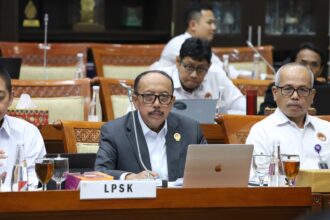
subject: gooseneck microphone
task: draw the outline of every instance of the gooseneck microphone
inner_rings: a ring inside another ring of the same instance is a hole
[[[147,168],[144,163],[141,156],[139,143],[137,134],[137,130],[136,126],[134,110],[132,96],[132,90],[131,86],[127,85],[125,82],[120,80],[119,83],[121,86],[127,90],[127,94],[129,99],[131,110],[131,112],[130,110],[132,116],[133,122],[134,133],[137,146],[139,160],[143,168],[148,174],[148,178],[152,178],[152,176],[150,173],[151,171],[147,169]]]
[[[276,74],[275,69],[273,67],[266,59],[254,46],[248,39],[246,42],[249,47],[262,58],[262,59],[266,64],[272,71],[274,75]]]
[[[47,44],[48,28],[48,15],[47,12],[44,16],[44,44],[39,44],[39,49],[43,49],[44,50],[43,65],[44,76],[46,80],[48,80],[47,67],[47,50],[51,49],[50,48],[50,45]]]

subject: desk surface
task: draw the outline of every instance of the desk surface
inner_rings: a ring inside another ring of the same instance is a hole
[[[2,201],[0,208],[0,219],[15,219],[23,217],[26,219],[81,219],[113,219],[125,219],[129,218],[140,219],[198,219],[202,218],[217,219],[291,219],[307,212],[312,207],[312,196],[310,188],[301,187],[293,188],[264,188],[211,188],[191,189],[157,189],[157,198],[153,199],[127,199],[105,200],[85,200],[81,201],[79,198],[79,191],[14,192],[12,193],[0,193],[0,201]]]

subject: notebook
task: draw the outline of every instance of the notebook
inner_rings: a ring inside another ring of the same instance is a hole
[[[180,114],[191,118],[199,122],[199,123],[208,124],[214,124],[214,121],[216,110],[217,99],[179,99],[181,100],[176,100],[173,106],[172,111],[172,112]]]
[[[314,100],[312,105],[316,110],[317,115],[330,115],[330,85],[315,85],[314,87],[316,91],[316,96],[315,94]]]
[[[196,187],[200,188],[221,187],[247,187],[249,178],[252,157],[253,149],[253,145],[239,144],[201,144],[199,145],[189,145],[187,155],[184,173],[183,183],[183,187],[188,187],[192,188]]]
[[[19,79],[20,70],[21,66],[22,60],[21,58],[6,58],[0,57],[0,66],[1,66],[7,70],[10,75],[12,79]]]

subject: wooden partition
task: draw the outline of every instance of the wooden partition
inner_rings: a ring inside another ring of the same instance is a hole
[[[224,219],[234,220],[239,219],[254,220],[258,219],[277,220],[291,220],[306,213],[311,210],[312,204],[312,198],[311,189],[306,187],[278,188],[259,187],[251,188],[201,188],[191,189],[187,188],[165,189],[157,189],[157,198],[151,199],[122,199],[100,200],[79,200],[79,191],[52,191],[0,193],[0,200],[4,202],[0,207],[0,219],[17,219],[52,220],[59,219],[63,220],[70,219],[88,220],[93,219],[133,219],[138,220],[153,219],[157,220],[162,219],[184,219],[188,220],[201,219]]]

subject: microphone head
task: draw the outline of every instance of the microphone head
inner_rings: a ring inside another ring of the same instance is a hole
[[[247,39],[246,43],[249,47],[254,48],[254,47],[250,41],[248,40]]]

